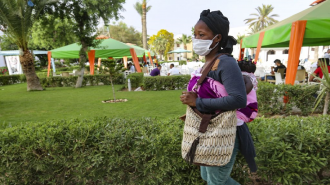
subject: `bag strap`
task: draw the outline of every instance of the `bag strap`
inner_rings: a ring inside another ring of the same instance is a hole
[[[213,66],[215,63],[215,62],[218,58],[219,57],[222,55],[226,54],[225,53],[221,53],[221,54],[216,55],[211,62],[206,65],[203,71],[201,76],[197,82],[197,85],[201,85],[205,79],[207,75],[211,70]]]

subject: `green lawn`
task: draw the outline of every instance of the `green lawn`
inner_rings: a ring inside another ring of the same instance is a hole
[[[185,106],[181,104],[179,97],[182,90],[172,91],[154,91],[132,92],[126,92],[118,91],[123,85],[116,85],[116,98],[127,98],[129,102],[119,103],[101,103],[101,101],[112,97],[112,91],[111,86],[90,86],[77,89],[70,87],[52,88],[48,88],[44,91],[26,92],[26,84],[15,84],[17,85],[0,86],[0,119],[1,127],[10,124],[14,125],[30,121],[44,121],[56,119],[65,119],[82,118],[86,119],[103,116],[114,117],[136,118],[145,117],[152,117],[165,118],[179,116],[185,113]]]

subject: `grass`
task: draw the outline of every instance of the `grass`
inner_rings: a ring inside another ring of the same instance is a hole
[[[35,122],[51,120],[68,119],[76,119],[74,118],[87,119],[103,116],[112,117],[130,118],[153,117],[161,118],[178,117],[185,113],[185,106],[181,104],[179,97],[182,91],[181,90],[171,91],[154,91],[128,92],[118,91],[123,85],[115,85],[117,99],[124,98],[128,99],[128,102],[118,103],[101,103],[102,100],[112,98],[112,90],[110,86],[90,86],[77,89],[71,87],[49,88],[43,91],[26,92],[26,83],[6,86],[0,86],[0,127],[4,127],[8,125],[14,125],[29,122]]]

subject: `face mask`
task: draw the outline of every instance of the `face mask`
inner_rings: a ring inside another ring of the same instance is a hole
[[[211,44],[212,46],[213,40],[217,35],[211,40],[205,40],[192,38],[193,44],[193,49],[195,53],[201,56],[205,56],[209,54],[214,48],[216,48],[219,43],[219,42],[212,48],[210,48]]]

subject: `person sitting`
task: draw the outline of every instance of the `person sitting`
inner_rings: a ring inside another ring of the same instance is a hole
[[[179,75],[180,73],[179,69],[174,67],[174,64],[170,64],[170,70],[168,71],[168,75],[166,76],[175,75]]]
[[[129,63],[128,66],[128,70],[132,72],[133,73],[135,73],[135,68],[133,64],[131,63]]]
[[[313,73],[313,75],[310,75],[309,80],[311,82],[317,82],[319,81],[315,79],[315,75],[316,76],[322,79],[323,77],[323,73],[321,68],[320,65],[321,62],[326,62],[326,64],[328,68],[328,72],[330,72],[329,59],[330,58],[319,58],[317,64],[317,68]]]
[[[285,73],[286,71],[286,66],[283,65],[279,59],[276,59],[274,62],[276,66],[277,67],[272,66],[271,69],[271,74],[272,74],[274,75],[276,71],[277,73],[278,69],[283,68],[285,69],[284,72]],[[275,80],[275,77],[273,76],[267,76],[267,79],[270,80]],[[264,81],[265,79],[265,77],[261,77],[261,81]]]
[[[160,76],[160,72],[162,67],[161,65],[158,65],[157,68],[153,69],[150,73],[150,76]]]

